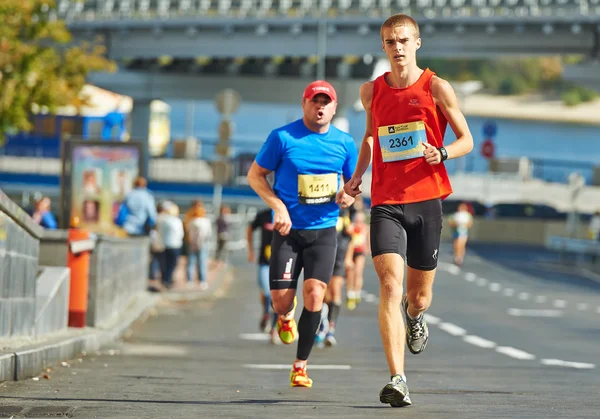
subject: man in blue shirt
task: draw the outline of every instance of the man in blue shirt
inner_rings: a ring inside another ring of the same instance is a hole
[[[273,308],[279,316],[276,327],[282,341],[289,345],[299,336],[296,360],[292,368],[290,379],[292,387],[311,387],[313,382],[306,374],[306,364],[314,342],[316,331],[319,325],[324,295],[333,271],[337,246],[336,227],[340,206],[344,208],[352,204],[354,200],[343,191],[341,181],[351,178],[357,159],[357,151],[353,138],[330,124],[336,110],[338,97],[332,85],[325,81],[319,80],[308,85],[304,92],[302,100],[303,118],[272,131],[259,152],[248,173],[249,184],[273,211],[274,231],[270,264],[270,286]],[[297,327],[294,318],[298,277],[304,268],[304,282],[303,289],[304,307]],[[266,178],[272,171],[275,175],[272,188]]]
[[[147,182],[145,178],[138,176],[134,182],[134,188],[126,197],[122,205],[122,211],[118,217],[117,225],[119,225],[131,236],[148,235],[150,228],[154,227],[157,216],[156,205],[154,197],[147,188]]]

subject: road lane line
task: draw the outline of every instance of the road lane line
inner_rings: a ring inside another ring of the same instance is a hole
[[[468,271],[465,275],[465,280],[467,280],[469,282],[474,282],[477,277],[476,274],[469,272]]]
[[[511,347],[504,346],[500,346],[495,348],[496,352],[503,354],[516,359],[525,360],[532,360],[536,358],[536,356],[527,352]]]
[[[239,335],[239,339],[254,341],[266,341],[270,339],[270,335],[266,333],[243,333]]]
[[[493,348],[497,346],[498,345],[494,342],[477,336],[472,335],[468,335],[463,337],[463,340],[466,342],[482,348]]]
[[[553,309],[529,309],[509,308],[507,311],[508,314],[512,316],[523,317],[562,317],[564,311]]]
[[[555,359],[543,359],[540,361],[543,365],[554,366],[559,366],[580,369],[593,369],[597,366],[595,364],[580,362],[576,362],[566,361]]]
[[[559,308],[565,308],[567,304],[568,303],[564,300],[558,299],[554,301],[554,307]]]
[[[489,287],[492,292],[499,292],[501,289],[502,288],[500,284],[498,283],[492,282],[494,283],[490,283]]]
[[[466,330],[462,328],[451,323],[449,323],[443,322],[438,325],[439,328],[444,331],[454,336],[462,336],[466,334]]]
[[[429,324],[434,325],[435,325],[439,324],[441,320],[438,317],[425,313],[424,316],[425,321]]]
[[[291,370],[291,364],[243,364],[242,368],[255,369],[280,370]],[[341,365],[327,364],[323,365],[313,364],[309,364],[308,367],[309,370],[350,370],[352,366],[348,365]]]

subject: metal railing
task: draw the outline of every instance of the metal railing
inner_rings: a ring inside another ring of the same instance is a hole
[[[593,0],[420,0],[416,1],[402,0],[216,0],[84,0],[59,0],[57,11],[59,17],[72,21],[111,20],[176,19],[202,16],[213,17],[221,16],[234,17],[273,17],[277,16],[298,17],[313,17],[326,16],[330,18],[339,17],[380,17],[394,13],[406,13],[416,18],[502,18],[515,19],[531,17],[567,17],[600,15],[600,6]]]

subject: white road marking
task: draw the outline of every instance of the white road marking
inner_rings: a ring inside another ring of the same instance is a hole
[[[285,370],[291,370],[291,364],[243,364],[242,367],[252,369],[262,369]],[[350,370],[352,366],[348,365],[339,365],[329,364],[321,365],[309,364],[307,370]]]
[[[558,299],[554,301],[554,307],[559,308],[565,308],[567,304],[568,303],[564,300],[562,300]]]
[[[490,283],[489,287],[492,292],[499,292],[501,289],[502,288],[500,284],[493,282],[494,283]]]
[[[266,333],[243,333],[239,335],[239,338],[244,340],[259,341],[266,341],[270,339],[270,335]]]
[[[588,304],[586,303],[578,303],[577,305],[577,309],[581,311],[584,311],[588,309]]]
[[[370,303],[375,302],[377,299],[377,297],[373,294],[368,293],[364,298],[364,301]]]
[[[514,295],[514,290],[511,288],[506,288],[503,293],[506,296],[510,297]]]
[[[596,309],[596,312],[600,314],[600,307],[599,305]]]
[[[463,337],[463,340],[466,342],[482,348],[493,348],[497,346],[497,344],[496,343],[486,339],[476,336],[472,335],[468,335]]]
[[[539,295],[535,297],[535,302],[541,304],[546,302],[547,301],[547,297],[542,295]]]
[[[512,347],[500,346],[495,348],[496,352],[506,355],[510,357],[522,360],[532,360],[536,358],[535,355],[526,352]]]
[[[488,282],[487,279],[483,278],[478,278],[477,281],[477,285],[479,286],[483,286],[487,285]]]
[[[442,330],[454,336],[462,336],[466,334],[466,330],[462,328],[451,323],[442,322],[444,323],[440,323],[438,327]]]
[[[574,368],[581,369],[594,369],[597,365],[589,363],[577,362],[566,361],[555,359],[542,359],[541,362],[542,364],[552,366],[558,366]]]
[[[456,275],[460,274],[460,268],[456,267],[458,266],[450,265],[447,269],[448,272],[454,275]]]
[[[189,354],[189,350],[186,348],[169,345],[141,344],[126,343],[122,349],[122,354],[132,356],[185,356]]]
[[[525,292],[521,292],[518,297],[520,299],[518,300],[527,301],[530,297],[530,295],[529,294]]]
[[[529,309],[509,308],[507,311],[508,314],[512,316],[523,317],[562,317],[563,313],[563,310],[547,309]]]
[[[476,274],[469,272],[468,271],[465,275],[465,280],[467,280],[469,282],[474,282],[477,277]]]
[[[439,318],[434,316],[427,313],[424,313],[424,318],[427,323],[432,325],[436,325],[440,323],[440,319]]]

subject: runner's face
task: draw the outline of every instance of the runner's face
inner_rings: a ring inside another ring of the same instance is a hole
[[[332,119],[335,114],[338,102],[332,101],[330,97],[324,94],[317,94],[312,100],[304,99],[302,104],[304,115],[308,121],[317,125],[326,125],[331,122]]]
[[[382,49],[386,54],[392,66],[404,67],[416,61],[416,51],[420,48],[421,42],[421,38],[416,38],[415,29],[410,26],[397,26],[393,28],[382,28]]]

